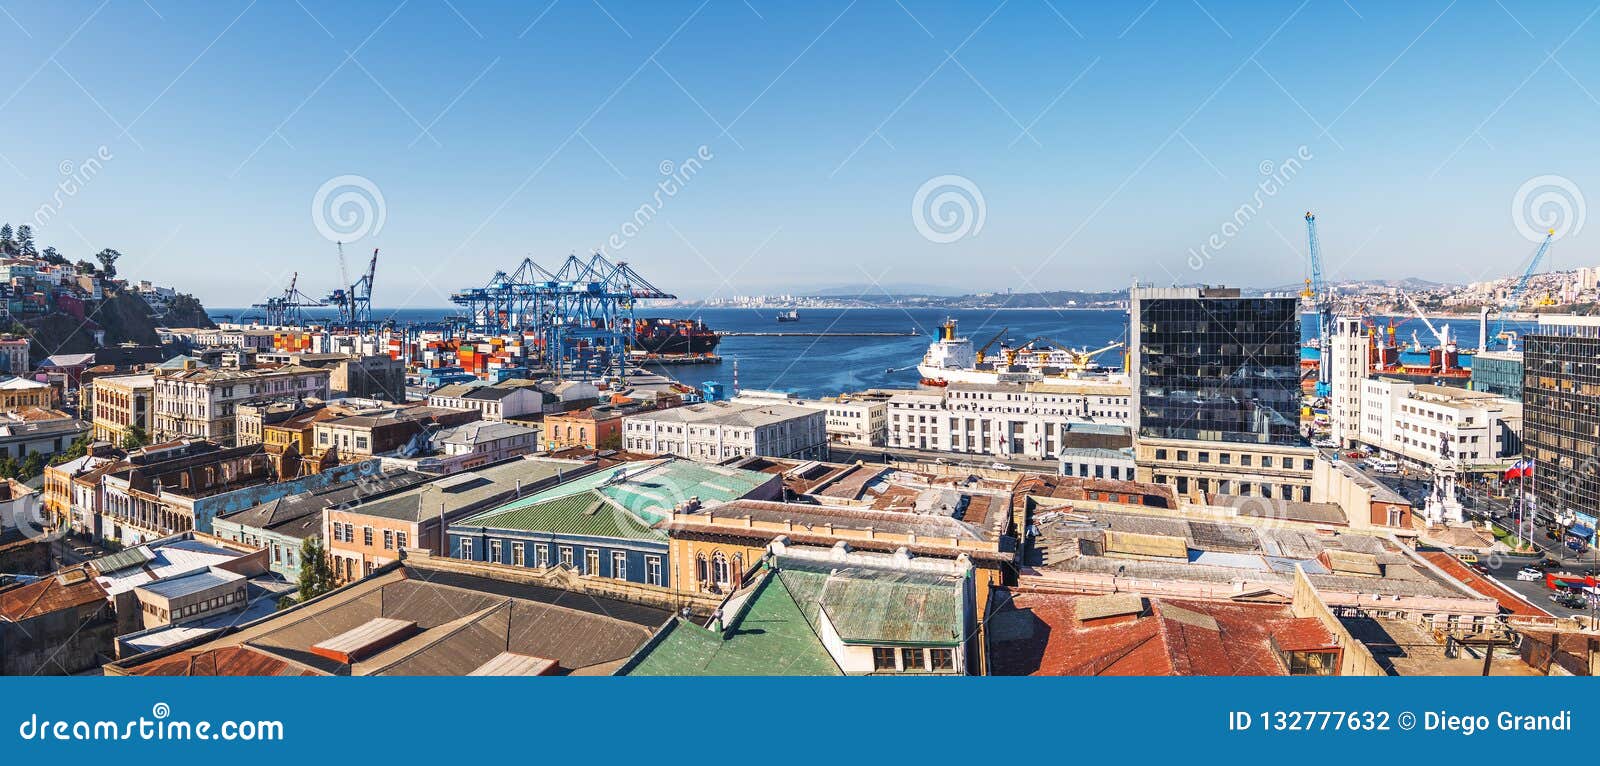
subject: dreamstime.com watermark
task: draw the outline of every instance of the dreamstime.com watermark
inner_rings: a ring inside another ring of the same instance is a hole
[[[1516,190],[1511,203],[1511,217],[1519,233],[1529,241],[1540,242],[1549,234],[1558,239],[1579,233],[1586,219],[1586,202],[1577,184],[1564,176],[1549,174],[1529,178]]]
[[[319,234],[331,242],[353,243],[368,236],[379,234],[386,220],[386,202],[381,191],[374,182],[364,176],[348,174],[332,178],[322,184],[315,193],[311,205],[311,219]]]
[[[1262,177],[1250,199],[1236,208],[1231,218],[1223,222],[1217,231],[1213,233],[1199,249],[1190,248],[1187,263],[1191,270],[1199,271],[1244,230],[1246,226],[1260,214],[1267,200],[1277,196],[1314,156],[1307,146],[1300,145],[1294,155],[1280,162],[1264,159],[1258,167]]]
[[[20,739],[28,741],[284,741],[285,725],[277,720],[251,721],[202,721],[172,720],[170,706],[164,702],[156,702],[152,707],[149,717],[142,715],[130,720],[41,720],[36,713],[21,721],[17,731]]]
[[[65,159],[59,164],[58,169],[62,177],[55,187],[50,199],[35,210],[33,220],[36,227],[42,229],[61,212],[68,200],[77,196],[102,170],[105,164],[115,157],[106,145],[101,145],[95,150],[94,154],[80,162]]]
[[[912,222],[917,231],[924,239],[937,244],[949,244],[970,237],[976,237],[981,231],[986,219],[986,200],[977,184],[964,176],[950,174],[933,177],[923,183],[914,193],[911,203]]]
[[[602,250],[609,255],[624,249],[645,227],[660,214],[667,201],[677,196],[714,156],[708,146],[701,144],[693,155],[678,163],[668,160],[661,160],[658,168],[662,177],[657,183],[652,197],[636,209],[630,219],[621,224],[618,230],[609,236]]]

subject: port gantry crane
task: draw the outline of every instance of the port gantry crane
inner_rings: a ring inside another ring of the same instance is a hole
[[[1309,260],[1311,274],[1301,295],[1316,313],[1319,345],[1318,379],[1315,385],[1315,396],[1325,398],[1331,394],[1331,373],[1329,361],[1332,349],[1330,332],[1333,326],[1331,291],[1324,281],[1319,238],[1316,227],[1316,218],[1313,212],[1307,211],[1304,217],[1307,225]]]
[[[324,307],[328,305],[305,294],[297,288],[298,273],[294,272],[287,287],[281,295],[269,297],[262,303],[252,304],[252,308],[263,309],[265,314],[264,324],[270,327],[301,326],[305,323],[304,308]]]
[[[1551,245],[1554,235],[1554,229],[1550,229],[1531,257],[1527,266],[1502,303],[1496,337],[1507,341],[1509,351],[1512,347],[1514,334],[1508,334],[1504,327],[1506,313],[1517,310],[1528,288],[1531,279],[1538,270]],[[1538,305],[1551,305],[1555,302],[1547,296]]]
[[[490,335],[524,332],[534,335],[536,346],[543,351],[541,359],[556,376],[581,378],[625,376],[628,347],[633,343],[635,326],[634,308],[638,300],[671,299],[676,297],[653,286],[624,262],[612,262],[597,252],[586,259],[571,254],[557,270],[547,270],[527,257],[511,274],[499,270],[484,287],[458,291],[450,300],[463,308],[469,330]]]
[[[338,312],[338,320],[341,326],[360,332],[372,329],[371,296],[379,250],[374,249],[366,272],[352,284],[349,280],[341,241],[337,244],[341,286],[331,291],[323,299],[323,305],[334,305]]]

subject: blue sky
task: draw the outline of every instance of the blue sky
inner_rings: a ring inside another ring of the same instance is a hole
[[[1513,273],[1534,249],[1512,217],[1512,201],[1528,180],[1551,174],[1572,211],[1584,190],[1600,199],[1600,26],[1593,3],[1385,2],[1230,3],[1219,0],[1110,3],[725,0],[637,3],[616,0],[180,3],[171,0],[39,3],[0,0],[0,218],[21,224],[52,205],[37,238],[76,259],[108,246],[122,250],[124,274],[174,284],[217,306],[247,304],[279,289],[293,270],[316,293],[338,281],[333,245],[316,226],[311,202],[330,178],[358,175],[382,194],[382,227],[349,246],[353,263],[380,246],[377,305],[444,306],[448,293],[530,256],[544,263],[603,247],[646,204],[651,218],[612,250],[665,289],[690,298],[867,283],[938,285],[954,290],[1115,289],[1134,281],[1287,285],[1305,277],[1303,210],[1315,209],[1331,277],[1471,280]],[[911,202],[927,180],[954,175],[982,195],[982,222],[957,218],[954,242],[919,230]],[[1595,224],[1579,228],[1571,213],[1551,257],[1558,268],[1597,263]],[[656,202],[663,162],[678,167],[702,149],[709,157],[690,180]],[[102,149],[110,158],[65,198],[60,184]],[[1262,194],[1263,173],[1302,156],[1291,175]],[[1222,243],[1196,271],[1188,263],[1219,232]],[[1248,205],[1243,226],[1224,229]]]

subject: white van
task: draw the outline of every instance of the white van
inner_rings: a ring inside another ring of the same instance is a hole
[[[1392,459],[1379,457],[1375,457],[1368,460],[1367,464],[1371,469],[1381,473],[1396,473],[1399,469],[1398,463]]]

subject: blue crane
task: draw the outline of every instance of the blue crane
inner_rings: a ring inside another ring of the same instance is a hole
[[[1499,326],[1496,334],[1496,338],[1508,338],[1504,328],[1506,312],[1513,311],[1520,307],[1521,301],[1529,285],[1531,278],[1537,271],[1549,249],[1554,237],[1554,229],[1549,229],[1545,237],[1536,250],[1524,271],[1502,303],[1501,308]]]
[[[1320,246],[1314,213],[1308,211],[1304,216],[1307,225],[1311,276],[1306,282],[1306,287],[1301,295],[1317,313],[1319,353],[1318,378],[1315,389],[1316,397],[1328,397],[1331,393],[1331,374],[1329,361],[1331,356],[1332,300],[1323,276]]]

